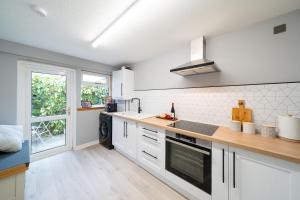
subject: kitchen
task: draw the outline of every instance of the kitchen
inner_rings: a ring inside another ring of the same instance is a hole
[[[7,153],[0,153],[0,199],[164,199],[237,200],[300,199],[299,187],[300,183],[300,102],[299,61],[300,43],[299,36],[300,3],[295,1],[242,1],[219,2],[205,1],[126,1],[122,2],[92,1],[87,5],[83,1],[42,3],[31,0],[22,5],[17,1],[1,3],[3,29],[0,33],[0,78],[2,99],[0,121],[0,149]],[[16,143],[7,136],[16,134],[21,135],[17,142],[19,150],[4,145],[8,141]],[[10,11],[14,8],[28,18],[13,17]],[[44,97],[43,89],[48,90],[53,83],[59,87]],[[79,44],[77,34],[86,34],[89,42],[82,40]],[[48,98],[62,107],[49,107]],[[60,27],[59,35],[53,33]],[[29,25],[24,27],[20,23]],[[67,28],[61,24],[68,24]]]

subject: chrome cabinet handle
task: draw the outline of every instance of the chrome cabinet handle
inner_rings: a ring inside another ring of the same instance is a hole
[[[145,128],[141,128],[147,131],[154,132],[154,133],[158,133],[158,131],[153,130]]]
[[[123,96],[123,83],[121,83],[121,96]]]
[[[158,140],[155,138],[153,138],[143,134],[142,136],[149,139],[153,140],[157,142]]]
[[[236,174],[236,169],[234,168],[236,168],[235,164],[236,166],[236,160],[235,162],[236,156],[234,151],[233,153],[233,188],[237,187],[236,186],[236,176],[235,172]]]
[[[123,137],[125,137],[125,120],[123,123]]]
[[[159,159],[155,156],[154,156],[151,154],[143,150],[142,152],[147,155],[155,159]]]
[[[165,140],[168,142],[173,143],[177,145],[182,146],[189,149],[193,150],[206,155],[210,155],[210,152],[200,149],[184,144],[173,140],[171,140],[167,138]]]
[[[226,150],[222,149],[222,181],[224,184],[225,180],[225,173],[224,169],[225,165],[224,167],[225,154],[225,151]]]
[[[125,122],[126,128],[126,139],[128,136],[128,122],[127,121]]]

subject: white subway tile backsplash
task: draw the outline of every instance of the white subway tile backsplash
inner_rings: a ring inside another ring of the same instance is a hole
[[[260,85],[238,86],[220,87],[200,88],[180,89],[160,90],[136,91],[135,95],[141,99],[142,108],[144,112],[157,114],[160,113],[170,113],[171,103],[174,102],[175,104],[176,115],[181,119],[203,122],[227,126],[231,118],[231,113],[232,107],[237,107],[237,101],[243,98],[246,102],[246,107],[253,109],[253,117],[258,129],[260,129],[261,125],[266,122],[271,123],[275,123],[277,115],[286,114],[300,115],[300,83],[290,83],[288,84],[272,84]]]

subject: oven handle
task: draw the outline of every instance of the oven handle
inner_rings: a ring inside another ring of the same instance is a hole
[[[180,146],[182,146],[195,151],[202,153],[206,155],[210,155],[210,152],[200,149],[187,145],[173,140],[166,138],[165,139],[166,141],[176,144]]]

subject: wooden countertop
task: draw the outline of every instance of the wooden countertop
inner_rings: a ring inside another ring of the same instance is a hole
[[[0,179],[5,178],[7,177],[16,175],[16,174],[25,172],[28,168],[28,165],[24,164],[10,168],[0,171]]]
[[[231,146],[263,154],[285,160],[297,163],[300,163],[300,143],[293,142],[282,140],[278,138],[270,138],[264,137],[258,134],[251,135],[239,132],[235,132],[230,130],[229,128],[220,126],[214,134],[213,136],[209,136],[172,127],[166,126],[174,122],[153,117],[140,120],[129,118],[125,116],[114,115],[116,116],[129,119],[141,123],[153,126],[167,130],[194,137],[201,139],[227,144]],[[114,116],[113,112],[108,114]]]
[[[0,179],[6,177],[10,176],[23,172],[27,170],[30,162],[29,151],[29,142],[30,141],[26,140],[22,143],[22,148],[20,151],[16,152],[4,153],[6,152],[0,152]]]

